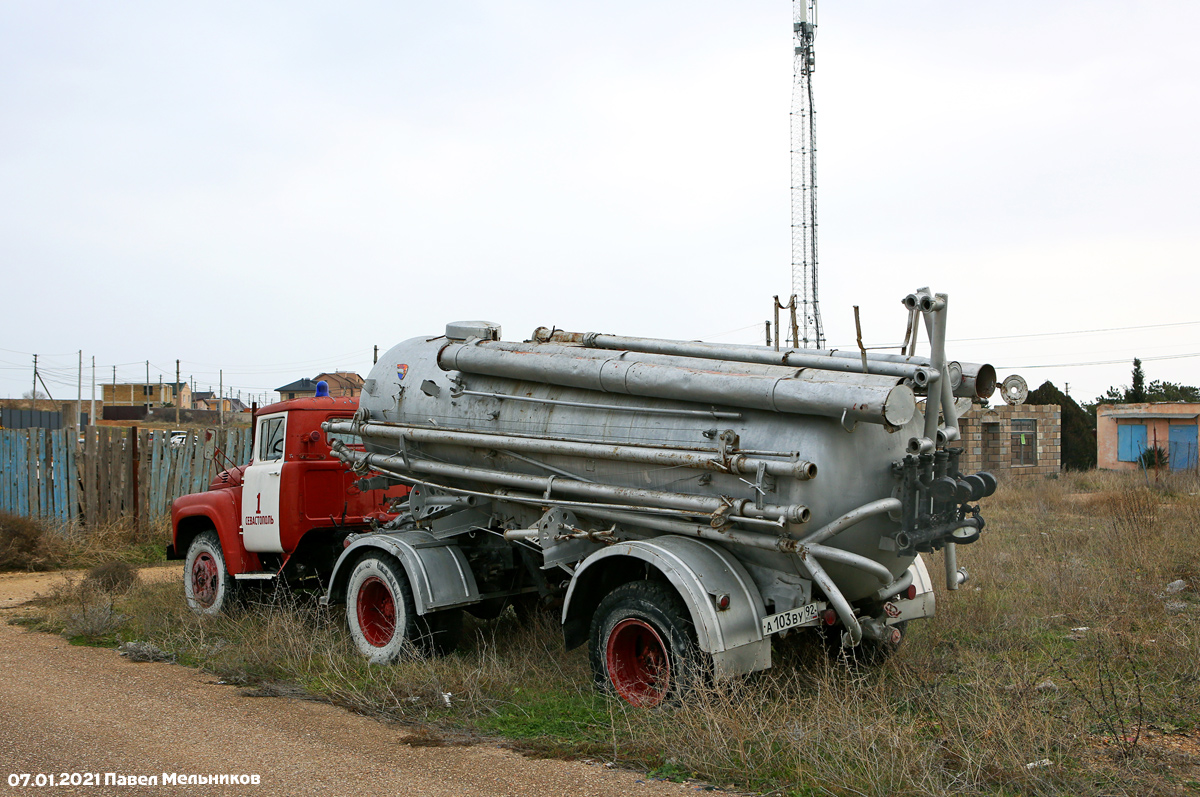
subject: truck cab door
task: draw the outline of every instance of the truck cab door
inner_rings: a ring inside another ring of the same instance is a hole
[[[251,464],[246,468],[243,477],[241,524],[244,548],[249,551],[264,552],[283,552],[281,541],[280,487],[284,457],[287,412],[257,418],[256,448]]]

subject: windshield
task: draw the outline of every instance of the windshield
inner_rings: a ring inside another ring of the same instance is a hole
[[[284,441],[284,417],[267,418],[261,422],[259,434],[259,461],[269,461],[281,459],[283,455]]]

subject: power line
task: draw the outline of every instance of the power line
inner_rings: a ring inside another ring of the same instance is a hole
[[[719,337],[742,332],[753,329],[758,330],[762,328],[762,323],[756,323],[751,325],[716,333],[707,333],[699,339],[705,339]]]
[[[947,339],[948,343],[983,342],[1034,338],[1059,337],[1078,335],[1177,327],[1193,325],[1200,325],[1200,321],[1191,321],[1162,324],[1069,331],[1034,333],[1016,335]],[[884,344],[878,344],[872,343],[868,348],[899,348],[900,344],[896,343]],[[856,348],[856,344],[838,345],[831,348]]]
[[[989,337],[952,339],[947,342],[975,342],[1042,337],[1048,337],[1128,331],[1195,325],[1200,325],[1200,321],[1191,321],[1160,324],[1122,327],[1060,332],[1038,333]]]
[[[13,350],[1,347],[0,346],[0,351],[20,354],[28,356],[32,356],[36,353],[17,350]],[[42,357],[70,356],[75,354],[75,352],[71,352],[51,354],[43,354],[39,352],[37,354]]]
[[[1128,357],[1116,360],[1047,364],[1012,366],[1000,366],[1001,369],[1006,370],[1049,368],[1059,368],[1102,365],[1125,364],[1132,362]],[[1145,362],[1200,357],[1200,352],[1186,354],[1154,356],[1136,358]]]

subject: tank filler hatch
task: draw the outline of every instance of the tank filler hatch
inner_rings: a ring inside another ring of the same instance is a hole
[[[492,322],[478,321],[463,321],[448,323],[445,332],[446,337],[453,341],[465,341],[470,339],[493,340],[499,340],[501,336],[501,329],[500,325]]]

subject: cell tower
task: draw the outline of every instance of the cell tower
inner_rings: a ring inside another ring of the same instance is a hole
[[[812,87],[812,75],[815,65],[813,44],[816,25],[816,0],[793,0],[794,24],[794,80],[790,124],[791,130],[791,214],[792,236],[792,293],[801,297],[802,343],[804,347],[824,348],[825,339],[818,301],[815,116]]]

